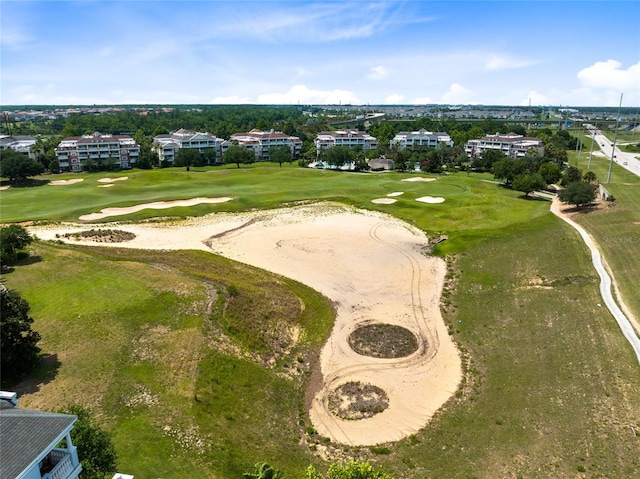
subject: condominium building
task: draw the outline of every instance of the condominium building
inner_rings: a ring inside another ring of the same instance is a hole
[[[319,155],[322,150],[336,146],[344,146],[352,149],[358,147],[362,148],[364,150],[377,149],[377,139],[367,133],[362,131],[344,130],[339,130],[335,131],[320,132],[315,139],[316,150]]]
[[[31,148],[36,143],[36,139],[35,139],[30,136],[22,136],[0,135],[0,149],[4,150],[8,149],[12,149],[18,152],[23,153],[30,157],[35,159],[35,155],[32,153]]]
[[[229,141],[219,138],[212,134],[207,132],[195,132],[184,129],[181,129],[172,133],[159,135],[155,137],[151,148],[158,153],[159,161],[164,162],[173,163],[179,150],[183,148],[191,148],[196,149],[203,155],[207,149],[214,149],[216,152],[216,161],[220,163],[223,153],[232,144]]]
[[[406,132],[400,132],[390,141],[389,145],[392,149],[395,145],[400,150],[407,148],[411,149],[426,148],[438,148],[442,145],[453,147],[453,142],[448,134],[444,132],[432,132],[422,129],[418,131]]]
[[[292,159],[299,159],[302,148],[302,142],[300,138],[272,130],[266,131],[262,131],[258,129],[252,129],[251,131],[235,133],[231,136],[230,141],[234,143],[254,151],[256,161],[270,161],[269,150],[272,147],[278,147],[285,146],[289,147]]]
[[[87,160],[92,160],[97,163],[110,159],[115,160],[114,166],[124,169],[128,169],[136,166],[140,151],[140,146],[128,135],[113,135],[96,132],[94,134],[77,137],[69,137],[62,140],[56,148],[55,152],[60,172],[82,171],[82,161]]]
[[[77,479],[82,469],[76,449],[71,439],[71,432],[77,419],[74,415],[62,414],[18,408],[16,393],[0,391],[0,477],[8,479]]]
[[[525,137],[514,133],[502,134],[497,133],[494,135],[487,135],[480,139],[469,140],[465,145],[465,152],[469,158],[481,156],[484,151],[491,149],[500,151],[510,158],[518,158],[526,156],[531,149],[541,156],[544,156],[544,145],[542,141],[536,138]]]

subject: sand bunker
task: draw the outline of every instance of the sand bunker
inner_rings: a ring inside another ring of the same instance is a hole
[[[98,180],[98,182],[107,183],[111,183],[117,181],[123,181],[128,179],[128,177],[120,177],[116,178],[103,178]]]
[[[394,192],[387,194],[388,197],[392,197],[399,196],[404,194],[404,192]]]
[[[336,306],[336,321],[331,334],[321,353],[322,386],[314,395],[309,413],[314,427],[322,435],[337,443],[366,446],[400,440],[422,429],[432,416],[455,392],[461,379],[461,360],[441,316],[439,304],[446,268],[444,259],[424,255],[430,240],[419,230],[388,215],[325,203],[273,210],[238,213],[221,213],[169,222],[105,224],[99,228],[115,228],[136,234],[131,241],[106,246],[151,249],[197,249],[209,251],[286,276],[308,285],[329,297]],[[355,330],[372,321],[379,321],[404,328],[414,335],[418,346],[414,353],[395,358],[379,358],[360,355],[350,346],[348,338]],[[330,398],[346,383],[370,385],[388,397],[388,406],[370,417],[358,419],[343,419],[331,411]],[[29,231],[42,239],[58,240],[62,234],[87,229],[84,224],[29,226]]]
[[[418,177],[411,177],[413,178],[409,178],[401,180],[402,181],[411,182],[422,181],[426,182],[435,181],[436,179],[437,178]]]
[[[81,216],[79,219],[85,221],[92,221],[105,218],[111,216],[117,216],[129,214],[146,209],[164,209],[174,207],[194,206],[195,205],[204,203],[208,203],[212,204],[226,202],[234,199],[230,197],[223,197],[221,198],[196,198],[185,200],[179,200],[163,202],[156,202],[137,205],[129,207],[113,208],[108,208],[102,209],[100,213],[93,213]]]
[[[84,181],[84,179],[71,179],[69,180],[55,180],[50,182],[49,184],[55,186],[68,185],[78,183]]]
[[[441,197],[424,196],[424,197],[417,198],[416,201],[422,202],[425,203],[429,203],[433,204],[445,202],[445,198]]]
[[[113,183],[109,183],[111,184],[98,185],[98,187],[102,188],[106,188],[114,186],[114,184]]]
[[[3,185],[5,186],[0,186],[0,191],[6,190],[10,188],[10,185]]]
[[[396,202],[398,200],[391,198],[379,198],[371,200],[372,203],[379,204],[392,204]]]

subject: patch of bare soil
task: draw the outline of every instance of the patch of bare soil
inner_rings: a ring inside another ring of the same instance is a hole
[[[413,353],[418,349],[418,342],[414,334],[409,330],[399,326],[387,324],[370,324],[358,328],[349,335],[348,342],[351,348],[359,354],[377,358],[399,358],[408,356]]]
[[[134,240],[136,236],[134,233],[113,229],[90,229],[92,230],[87,230],[63,234],[61,235],[56,235],[56,237],[60,237],[70,239],[77,241],[83,240],[104,243],[116,243]]]
[[[359,382],[348,382],[340,386],[330,393],[328,398],[330,411],[336,416],[346,420],[357,420],[369,418],[384,411],[389,406],[389,399],[384,390],[376,386]]]

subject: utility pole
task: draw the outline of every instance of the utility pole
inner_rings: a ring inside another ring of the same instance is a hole
[[[607,181],[606,183],[609,184],[610,183],[611,175],[612,171],[613,159],[615,155],[615,151],[617,138],[618,128],[620,118],[620,114],[623,95],[623,93],[621,93],[619,108],[617,117],[616,122],[616,127],[614,137],[614,142],[613,142],[611,155]]]

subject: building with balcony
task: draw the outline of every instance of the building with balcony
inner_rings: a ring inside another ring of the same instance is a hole
[[[540,156],[544,156],[544,144],[540,139],[527,137],[513,133],[503,134],[497,133],[494,135],[487,135],[480,139],[469,140],[465,145],[465,152],[470,159],[481,155],[485,151],[491,149],[500,151],[510,158],[520,158],[526,156],[531,150]]]
[[[290,150],[291,158],[296,159],[300,158],[302,147],[302,141],[297,137],[287,135],[281,132],[277,132],[273,130],[266,131],[262,131],[258,129],[253,129],[247,132],[234,133],[229,140],[233,143],[253,150],[255,155],[255,161],[270,161],[269,150],[272,147],[276,147],[287,146]]]
[[[216,153],[216,162],[221,162],[222,155],[232,143],[226,140],[219,138],[208,132],[195,132],[183,129],[172,133],[159,135],[155,137],[152,145],[152,150],[156,151],[161,162],[173,164],[179,150],[183,148],[190,148],[197,149],[200,154],[204,154],[207,149],[214,149]]]
[[[0,135],[0,149],[4,150],[8,149],[12,149],[18,152],[26,154],[29,158],[35,159],[35,155],[32,153],[31,148],[36,143],[36,139],[30,136],[22,136]]]
[[[96,131],[94,134],[77,137],[69,137],[62,140],[56,148],[55,152],[60,171],[65,172],[82,170],[82,165],[85,160],[90,160],[95,164],[106,164],[112,161],[112,166],[122,169],[129,169],[136,165],[140,152],[140,147],[130,136],[103,134]]]
[[[4,479],[77,479],[82,469],[75,447],[72,442],[70,434],[78,417],[71,415],[54,413],[18,408],[16,393],[0,392],[0,477]]]
[[[344,130],[339,130],[335,131],[320,132],[315,139],[316,151],[318,156],[322,150],[336,146],[344,146],[350,149],[358,147],[364,150],[377,149],[377,139],[367,133],[362,131]]]
[[[432,132],[422,129],[418,131],[406,132],[399,132],[389,143],[390,148],[396,147],[400,150],[407,148],[411,149],[411,150],[423,148],[440,148],[442,144],[443,146],[453,147],[453,142],[450,136],[444,132]]]

